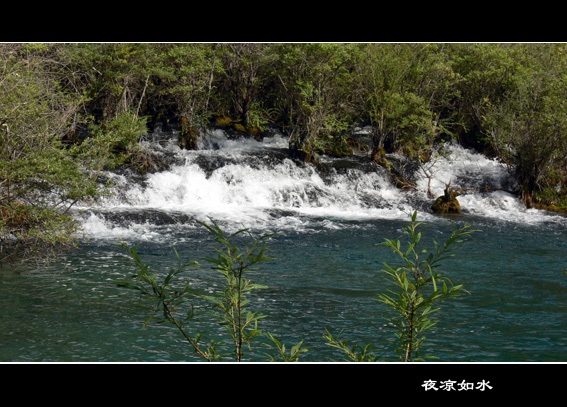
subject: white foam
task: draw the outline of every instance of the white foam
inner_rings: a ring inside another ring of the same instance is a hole
[[[547,221],[554,218],[543,212],[527,209],[516,196],[503,191],[482,192],[474,189],[489,184],[494,187],[502,187],[510,181],[507,168],[497,161],[455,145],[445,145],[447,155],[435,157],[428,169],[431,180],[422,173],[417,181],[417,191],[403,191],[393,186],[382,172],[351,169],[322,177],[313,165],[304,165],[287,158],[277,162],[247,161],[246,152],[287,146],[287,140],[280,135],[260,141],[250,139],[230,140],[221,132],[213,132],[202,147],[210,150],[188,151],[169,146],[170,151],[184,158],[184,163],[172,166],[169,170],[147,175],[144,183],[134,182],[123,176],[114,176],[117,193],[102,204],[105,210],[146,210],[173,211],[204,220],[209,216],[251,227],[301,230],[309,227],[309,217],[321,225],[320,218],[327,218],[326,227],[335,227],[342,220],[407,219],[409,213],[431,204],[434,198],[442,194],[447,184],[471,190],[458,198],[463,212],[491,219],[529,223]],[[89,235],[110,236],[139,235],[152,238],[157,232],[147,224],[113,225],[93,214],[82,222],[85,230]],[[197,164],[197,158],[211,158],[220,155],[230,155],[231,161],[213,170],[206,171]],[[274,211],[285,211],[285,216],[273,216]],[[422,211],[421,219],[434,217]],[[429,186],[434,197],[427,196]]]
[[[135,223],[126,225],[121,225],[107,221],[102,217],[93,213],[92,213],[82,221],[83,235],[90,237],[102,237],[106,239],[131,239],[154,240],[160,237],[160,234],[155,231],[152,231],[151,225],[146,223],[138,224]]]

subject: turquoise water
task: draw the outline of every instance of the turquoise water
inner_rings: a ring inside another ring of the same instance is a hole
[[[397,259],[381,243],[384,238],[396,238],[414,210],[429,226],[423,241],[443,241],[453,231],[449,219],[481,230],[458,253],[443,264],[443,270],[455,284],[462,284],[471,294],[443,304],[439,323],[426,337],[427,353],[444,362],[567,362],[567,217],[526,209],[517,196],[504,191],[517,189],[508,167],[456,145],[443,145],[445,153],[434,159],[426,174],[414,168],[415,189],[401,190],[392,185],[385,172],[364,156],[336,159],[323,156],[318,166],[291,160],[285,138],[279,135],[261,141],[229,139],[223,132],[212,132],[197,151],[180,150],[175,143],[161,140],[150,148],[167,161],[168,170],[143,176],[126,173],[107,173],[116,186],[114,195],[94,206],[79,207],[76,214],[84,230],[78,249],[64,252],[48,263],[0,269],[0,362],[159,362],[200,361],[174,328],[162,325],[142,326],[149,313],[141,306],[146,304],[131,291],[117,286],[116,282],[134,273],[133,262],[118,244],[119,238],[139,247],[138,252],[157,274],[175,263],[174,245],[185,260],[198,260],[215,255],[213,238],[198,222],[214,218],[228,233],[247,226],[254,234],[278,233],[267,242],[273,260],[265,263],[249,278],[269,288],[259,291],[251,303],[266,314],[259,327],[274,334],[289,347],[302,340],[309,351],[302,360],[308,362],[330,362],[344,357],[325,344],[326,328],[351,344],[373,343],[385,360],[393,360],[387,341],[394,338],[386,326],[384,306],[377,302],[377,294],[389,290],[381,262],[396,264]],[[467,190],[459,198],[463,214],[453,218],[437,217],[430,212],[432,198],[441,195],[447,184]],[[210,304],[195,303],[194,332],[218,340],[219,328],[210,315]],[[220,287],[221,277],[209,268],[194,269],[189,276],[193,288],[213,293]],[[251,361],[267,361],[262,347],[247,354]],[[403,158],[393,155],[389,157],[402,171],[410,168]]]
[[[528,225],[464,216],[456,219],[481,230],[442,268],[454,283],[462,284],[471,294],[443,304],[439,323],[426,339],[428,354],[436,356],[443,362],[567,362],[567,283],[566,228],[555,222]],[[143,303],[133,292],[116,286],[116,280],[126,277],[133,271],[132,263],[114,238],[83,239],[80,249],[61,253],[61,258],[50,263],[16,270],[5,268],[0,271],[0,362],[162,362],[199,361],[174,328],[154,325],[142,328],[147,313],[140,308]],[[395,259],[386,248],[375,246],[385,238],[397,238],[404,220],[335,221],[333,229],[322,219],[313,219],[310,230],[295,231],[287,229],[268,241],[270,254],[278,259],[264,263],[251,277],[255,282],[267,285],[252,301],[268,315],[260,326],[291,346],[302,339],[309,350],[302,361],[326,362],[339,359],[343,356],[324,344],[325,329],[340,332],[352,343],[374,343],[387,360],[392,360],[386,341],[393,338],[385,326],[383,306],[376,301],[376,294],[388,289],[381,267],[383,261],[394,263]],[[158,271],[173,263],[174,256],[170,246],[175,245],[183,258],[199,260],[213,253],[214,243],[203,227],[167,227],[168,240],[163,242],[132,239],[129,243],[139,245],[139,253]],[[204,289],[214,289],[220,282],[214,271],[205,268],[193,271],[190,278],[193,284]],[[452,229],[446,218],[432,218],[424,239],[442,241]],[[199,309],[200,315],[195,323],[198,330],[215,335],[218,330],[205,309]],[[258,352],[250,354],[253,361],[267,360]]]

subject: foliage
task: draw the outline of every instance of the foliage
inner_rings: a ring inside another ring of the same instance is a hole
[[[264,255],[266,248],[265,240],[272,235],[266,235],[255,239],[246,228],[228,235],[212,220],[210,225],[201,223],[221,246],[217,250],[217,256],[203,259],[213,265],[212,269],[220,273],[225,281],[223,288],[212,295],[202,293],[190,288],[190,281],[188,277],[181,288],[177,279],[191,268],[201,266],[197,261],[182,262],[176,250],[177,264],[166,273],[161,283],[158,279],[160,273],[148,274],[150,265],[143,263],[135,248],[131,248],[122,241],[122,245],[132,258],[138,271],[134,282],[126,281],[119,282],[120,286],[137,290],[153,303],[150,316],[145,322],[144,327],[157,315],[161,316],[156,322],[168,322],[177,328],[188,343],[198,355],[208,361],[222,361],[225,356],[219,352],[219,348],[229,346],[233,349],[232,353],[235,361],[240,362],[245,358],[244,349],[258,343],[260,337],[267,337],[278,351],[277,356],[268,355],[271,361],[297,361],[308,349],[302,347],[302,342],[291,347],[288,355],[284,345],[269,332],[265,333],[259,329],[258,324],[260,320],[266,317],[261,311],[252,311],[250,298],[256,290],[267,287],[255,284],[247,277],[257,264],[272,259]],[[208,345],[201,344],[202,334],[191,331],[193,327],[189,324],[195,316],[194,310],[196,302],[203,299],[214,304],[216,320],[225,330],[229,340],[217,343],[213,341]],[[248,236],[249,243],[242,249],[234,244],[234,240],[244,234]]]
[[[123,113],[129,111],[139,114],[144,97],[148,94],[148,76],[153,73],[152,69],[154,56],[159,50],[148,44],[130,43],[112,43],[90,44],[53,44],[56,52],[54,56],[60,68],[59,79],[65,92],[83,96],[83,108],[85,115],[82,119],[83,123],[92,120],[96,123],[112,120]]]
[[[277,47],[280,65],[278,76],[281,82],[280,111],[284,112],[289,122],[291,136],[290,145],[294,148],[305,151],[311,158],[320,150],[321,144],[317,142],[322,138],[329,139],[345,131],[351,123],[352,106],[349,102],[348,90],[353,78],[349,73],[354,60],[355,48],[346,44],[284,44]]]
[[[417,221],[417,212],[413,212],[409,226],[404,227],[404,235],[408,238],[407,247],[402,247],[402,241],[387,239],[379,244],[389,248],[401,258],[402,264],[394,267],[384,262],[384,271],[394,287],[387,293],[378,293],[378,301],[388,306],[395,316],[387,318],[390,328],[394,329],[397,340],[389,342],[394,345],[394,351],[402,362],[419,361],[426,359],[421,352],[425,339],[425,333],[439,321],[433,317],[440,310],[439,305],[442,301],[463,295],[466,291],[459,285],[453,285],[447,276],[439,272],[438,268],[441,262],[451,256],[474,231],[468,226],[459,227],[455,226],[452,235],[441,245],[434,241],[434,250],[421,249],[424,224]],[[382,357],[373,348],[373,344],[363,345],[357,344],[351,345],[347,339],[340,340],[340,334],[334,337],[328,329],[324,337],[327,341],[327,345],[340,350],[346,355],[346,360],[360,362],[379,361]]]
[[[65,225],[69,208],[81,199],[96,199],[105,189],[94,182],[100,169],[144,161],[138,142],[140,135],[160,128],[179,131],[180,147],[198,148],[199,133],[215,123],[213,118],[224,117],[241,133],[260,137],[269,127],[276,127],[289,136],[291,150],[301,159],[316,161],[319,154],[350,155],[358,142],[351,133],[355,126],[373,125],[373,141],[362,150],[397,152],[425,162],[438,143],[451,139],[502,160],[516,176],[522,197],[528,207],[562,208],[567,194],[567,108],[566,99],[567,52],[564,44],[427,44],[270,43],[202,44],[120,43],[34,44],[0,44],[0,207],[9,212],[14,205],[27,210],[49,211]],[[2,216],[0,236],[25,240],[26,225],[17,232],[12,221]],[[47,217],[38,217],[36,235],[66,240],[68,227],[59,232],[40,225]],[[45,196],[55,195],[55,203],[46,201]]]
[[[216,45],[210,46],[206,44],[193,44],[189,46],[185,44],[160,44],[155,46],[156,55],[152,61],[152,71],[149,77],[152,85],[148,95],[148,107],[156,111],[170,110],[175,117],[186,120],[189,126],[196,127],[204,125],[212,113],[216,90],[213,84],[215,78],[223,73],[222,66],[218,57],[218,49]]]
[[[245,128],[261,123],[267,108],[262,105],[266,102],[262,96],[265,93],[269,92],[273,82],[270,77],[275,65],[276,59],[271,46],[267,44],[255,43],[233,43],[229,44],[221,44],[217,47],[223,70],[218,86],[220,106],[224,109],[218,113],[227,115],[242,123]]]
[[[364,58],[366,64],[357,66],[364,70],[359,74],[365,79],[366,87],[365,92],[366,110],[375,129],[374,138],[374,147],[384,147],[388,150],[394,151],[411,144],[418,148],[432,147],[433,141],[442,133],[448,133],[448,110],[450,102],[455,96],[454,80],[455,76],[449,65],[444,47],[434,44],[391,44],[377,45],[371,44],[366,48]]]
[[[81,161],[93,170],[113,169],[130,161],[135,155],[141,151],[141,147],[138,143],[141,137],[147,130],[145,118],[140,118],[136,114],[129,111],[125,111],[114,118],[106,122],[97,125],[93,124],[90,127],[90,136],[80,143],[70,147],[70,153],[81,159]]]
[[[294,146],[317,149],[317,139],[346,134],[352,126],[366,124],[375,125],[375,144],[390,150],[401,150],[407,145],[423,149],[440,138],[456,137],[478,148],[492,145],[486,114],[503,104],[514,110],[522,103],[521,93],[537,102],[538,95],[526,93],[530,81],[534,92],[540,82],[547,89],[556,88],[556,95],[548,95],[556,100],[564,76],[565,56],[562,44],[314,44],[307,43],[271,44],[159,44],[118,43],[112,44],[26,44],[20,47],[27,57],[46,59],[57,80],[58,93],[76,98],[84,117],[75,117],[78,123],[91,119],[98,123],[112,119],[127,111],[151,118],[149,125],[161,119],[165,122],[187,119],[191,126],[202,125],[212,116],[230,116],[245,126],[249,123],[276,123],[289,131]],[[505,122],[512,124],[516,119],[509,115]],[[555,117],[562,113],[551,108]]]
[[[379,294],[379,301],[389,306],[396,315],[389,319],[391,326],[396,332],[397,341],[395,350],[402,361],[409,361],[424,360],[420,352],[425,338],[424,334],[434,326],[438,321],[433,315],[440,310],[438,303],[451,298],[455,298],[462,295],[466,292],[461,285],[453,285],[448,277],[438,271],[439,263],[451,256],[474,231],[467,225],[460,227],[454,226],[454,231],[447,241],[441,246],[434,240],[434,250],[430,252],[426,249],[420,249],[423,223],[416,221],[417,211],[411,216],[411,223],[403,230],[407,239],[407,247],[403,248],[400,240],[385,239],[381,244],[391,249],[403,260],[401,265],[394,267],[384,263],[386,273],[398,291],[390,290],[389,294]]]
[[[564,153],[567,149],[567,89],[564,82],[567,77],[567,64],[564,55],[567,50],[562,43],[543,46],[526,45],[515,50],[522,59],[514,75],[515,86],[506,91],[504,100],[488,109],[485,119],[486,131],[503,161],[509,164],[515,173],[525,202],[530,207],[535,205],[535,195],[546,196],[549,192],[542,194],[546,189],[559,187],[560,196],[565,190],[565,174],[560,175],[558,171],[565,168],[567,158]],[[551,204],[555,201],[547,198],[546,203]]]
[[[220,273],[225,279],[225,286],[223,291],[212,297],[208,297],[220,311],[217,316],[220,322],[225,328],[234,344],[235,361],[242,361],[244,346],[250,347],[255,338],[262,333],[258,328],[258,321],[266,316],[260,311],[252,311],[247,307],[250,302],[248,298],[255,290],[266,288],[267,287],[253,283],[246,277],[257,263],[272,259],[264,255],[265,247],[264,240],[271,235],[262,236],[256,240],[245,228],[227,236],[220,228],[213,220],[211,225],[203,225],[215,236],[215,241],[219,243],[223,249],[217,249],[218,257],[204,259],[214,265],[214,269]],[[244,251],[231,242],[242,233],[248,234],[250,246],[246,245]]]
[[[71,126],[79,105],[79,100],[60,93],[58,84],[49,71],[49,47],[28,47],[15,44],[0,45],[0,248],[0,260],[24,252],[36,251],[59,243],[69,244],[78,226],[68,212],[79,200],[96,198],[100,192],[93,178],[81,170],[81,164],[66,152],[61,139]]]

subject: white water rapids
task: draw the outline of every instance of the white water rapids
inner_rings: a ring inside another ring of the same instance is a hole
[[[177,226],[192,227],[189,219],[206,221],[208,217],[242,226],[277,232],[288,230],[308,230],[314,222],[318,228],[339,228],[344,222],[380,219],[408,219],[408,214],[416,210],[421,213],[421,219],[434,219],[430,207],[435,197],[443,194],[446,184],[471,190],[458,197],[463,215],[479,217],[488,221],[519,222],[525,224],[548,222],[565,222],[565,217],[536,210],[528,210],[516,195],[494,188],[513,189],[514,185],[506,167],[497,161],[455,145],[444,145],[445,154],[437,156],[425,166],[426,172],[418,168],[414,175],[415,189],[401,190],[392,184],[382,168],[359,156],[343,159],[323,157],[320,166],[295,161],[287,155],[288,140],[280,135],[264,138],[261,142],[250,139],[231,140],[221,131],[213,131],[201,143],[199,150],[191,151],[180,149],[173,140],[167,143],[153,144],[149,147],[172,159],[173,163],[167,170],[142,177],[125,174],[109,174],[115,185],[115,193],[95,206],[78,208],[85,236],[93,238],[119,238],[156,239]],[[488,193],[477,189],[486,186],[493,188]],[[433,197],[427,194],[429,188]]]

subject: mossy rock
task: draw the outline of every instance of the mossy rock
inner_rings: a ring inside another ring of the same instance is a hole
[[[381,147],[377,147],[372,151],[371,155],[372,161],[385,169],[391,180],[395,185],[398,188],[403,190],[416,188],[416,184],[403,175],[400,171],[397,170],[393,162],[387,158],[385,150]]]
[[[341,144],[334,145],[330,145],[323,149],[322,149],[321,153],[329,156],[336,157],[348,157],[353,155],[353,149],[345,143],[341,143]]]
[[[245,133],[247,132],[246,128],[243,124],[236,122],[235,122],[232,127],[235,130],[240,132]]]
[[[222,128],[226,128],[231,126],[233,125],[233,121],[230,117],[226,116],[217,116],[214,118],[215,124],[215,125]]]
[[[190,125],[185,117],[182,117],[180,122],[181,126],[181,131],[178,140],[178,144],[180,148],[190,150],[194,150],[198,149],[198,130],[194,127]]]
[[[230,135],[234,137],[243,136],[249,136],[253,137],[258,140],[261,140],[263,131],[261,128],[254,125],[246,122],[240,119],[233,119],[227,116],[216,116],[213,122],[213,126],[224,130]]]
[[[531,205],[531,208],[533,208],[541,210],[545,210],[550,212],[567,213],[567,207],[561,206],[559,206],[553,203],[549,204],[536,203]]]
[[[184,133],[180,134],[178,140],[178,144],[181,149],[192,150],[197,150],[198,148],[198,138],[196,132],[192,131],[191,131]]]
[[[459,193],[449,187],[447,187],[444,194],[436,199],[432,205],[432,209],[435,213],[442,214],[448,214],[452,215],[456,214],[460,214],[461,210],[460,204],[456,197],[459,196]]]
[[[246,128],[246,132],[257,140],[260,141],[261,141],[263,132],[263,130],[259,127],[249,124],[248,124]]]
[[[309,151],[305,151],[304,149],[291,148],[290,151],[290,156],[295,159],[299,160],[306,163],[312,163],[317,162],[316,157],[313,153]]]

